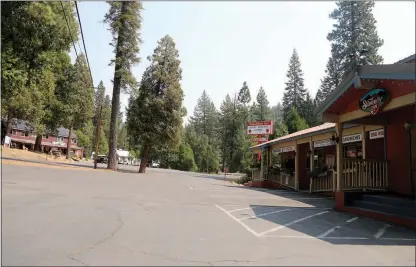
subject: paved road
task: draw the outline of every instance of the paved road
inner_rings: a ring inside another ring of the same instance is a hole
[[[151,169],[145,174],[127,172],[111,172],[86,168],[70,168],[31,164],[3,163],[2,170],[2,253],[2,265],[74,265],[200,265],[204,266],[225,265],[251,266],[256,265],[402,265],[415,266],[414,231],[393,225],[332,211],[333,200],[302,193],[284,191],[258,190],[240,186],[208,176],[163,170]]]

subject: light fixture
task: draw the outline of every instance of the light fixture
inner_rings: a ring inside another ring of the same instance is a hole
[[[331,136],[330,140],[337,143],[338,145],[339,141],[339,137],[334,134],[332,134],[332,138]]]

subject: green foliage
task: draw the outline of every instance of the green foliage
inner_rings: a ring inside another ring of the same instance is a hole
[[[134,90],[137,86],[137,82],[132,73],[132,67],[140,62],[138,55],[141,41],[140,36],[140,31],[142,19],[141,14],[142,4],[138,1],[109,1],[110,8],[104,20],[110,27],[109,29],[113,37],[111,44],[114,48],[115,59],[109,63],[115,65],[113,84],[113,92],[111,110],[111,118],[109,134],[109,149],[108,168],[115,170],[117,167],[116,155],[118,127],[118,117],[120,110],[120,96],[121,90],[128,92]]]
[[[190,145],[185,143],[181,143],[179,147],[178,156],[178,160],[177,165],[175,169],[181,170],[184,171],[194,171],[198,168],[197,167],[195,163],[194,156],[192,149]]]
[[[72,43],[66,22],[63,18],[63,8],[66,13],[69,26],[74,40],[78,39],[78,25],[75,16],[73,4],[69,2],[1,2],[2,34],[1,38],[2,48],[2,111],[10,117],[31,121],[36,133],[41,134],[48,128],[53,130],[58,120],[54,119],[53,109],[57,103],[55,96],[55,85],[61,79],[66,66],[70,64],[68,53]]]
[[[294,48],[289,64],[289,69],[286,75],[287,78],[285,90],[283,98],[283,104],[284,114],[285,120],[288,115],[291,108],[295,108],[300,114],[305,100],[307,90],[304,87],[304,83],[303,72],[301,68],[301,65],[297,51]]]
[[[354,54],[363,50],[367,51],[366,56],[359,59],[359,64],[379,64],[383,62],[383,58],[378,53],[378,49],[384,44],[383,40],[379,38],[376,28],[376,21],[372,13],[372,9],[374,8],[374,1],[340,1],[336,2],[337,6],[328,17],[335,20],[334,29],[328,34],[327,38],[331,43],[331,51],[332,57],[339,61],[339,70],[342,74],[350,70],[351,64],[351,60],[349,55]]]
[[[318,122],[316,114],[316,108],[314,100],[311,97],[309,93],[307,91],[305,101],[302,107],[302,111],[303,117],[308,125],[311,127],[315,126],[319,123]]]
[[[170,148],[175,148],[180,144],[183,109],[182,105],[183,97],[183,92],[180,83],[182,77],[178,52],[173,39],[167,35],[159,41],[153,54],[149,59],[152,63],[144,72],[140,88],[137,94],[131,94],[127,111],[127,133],[132,144],[153,147],[153,149]]]
[[[285,123],[287,126],[289,134],[292,133],[305,129],[309,128],[309,127],[304,119],[302,118],[294,107],[292,107],[289,111],[286,117],[285,122]]]
[[[262,86],[260,88],[256,98],[257,102],[253,107],[253,119],[256,121],[262,121],[266,120],[270,117],[271,111],[270,112],[269,102],[267,98],[267,96]]]
[[[193,116],[191,116],[190,121],[198,135],[205,135],[208,137],[209,143],[216,147],[218,146],[217,137],[217,129],[219,121],[218,114],[215,106],[213,102],[208,95],[205,90],[204,90],[201,96],[198,100],[197,104],[194,110]]]

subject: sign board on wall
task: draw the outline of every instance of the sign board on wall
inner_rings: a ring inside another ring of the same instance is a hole
[[[342,143],[344,144],[357,142],[362,141],[362,135],[360,132],[359,134],[347,135],[342,137]]]
[[[359,101],[359,105],[360,109],[366,112],[370,112],[373,115],[375,115],[381,111],[383,107],[387,104],[388,100],[388,92],[384,89],[373,89],[363,96]]]
[[[278,149],[274,149],[273,148],[272,153],[276,153],[277,154],[282,152],[282,148],[276,148]]]
[[[288,152],[295,151],[295,146],[288,146],[290,147],[286,147],[282,148],[282,152]]]
[[[370,131],[369,134],[369,139],[373,139],[384,138],[384,129],[380,129],[378,130]]]
[[[328,139],[324,140],[322,140],[316,141],[314,143],[314,148],[318,148],[323,147],[334,145],[336,144],[335,141]]]
[[[269,135],[273,133],[273,122],[271,121],[257,121],[255,122],[248,122],[247,129],[247,134],[250,135]]]

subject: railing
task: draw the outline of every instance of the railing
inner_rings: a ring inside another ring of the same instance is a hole
[[[336,190],[336,173],[331,169],[324,173],[319,175],[316,177],[310,177],[310,192],[332,192]]]
[[[261,173],[260,169],[254,168],[252,170],[252,179],[253,181],[257,181],[262,180],[261,177]]]
[[[276,173],[270,172],[269,173],[267,177],[267,180],[274,182],[280,183],[280,175]]]
[[[295,179],[294,175],[286,174],[288,173],[281,172],[280,177],[280,185],[285,186],[290,188],[295,189]]]
[[[388,183],[388,176],[387,161],[372,160],[366,159],[344,159],[343,166],[343,172],[344,190],[367,190],[365,189],[374,190],[383,190],[387,189]]]

